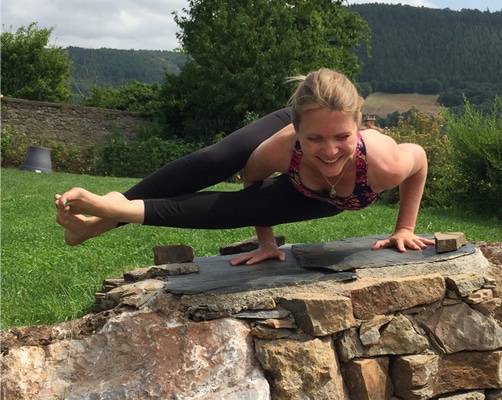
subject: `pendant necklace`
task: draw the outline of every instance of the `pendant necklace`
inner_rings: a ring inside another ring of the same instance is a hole
[[[342,171],[338,179],[334,185],[332,184],[331,183],[325,175],[321,174],[331,188],[331,189],[329,192],[329,197],[333,199],[336,197],[337,193],[335,187],[339,182],[343,176],[346,170],[346,165],[349,164],[350,160],[351,159],[349,159],[344,166]]]

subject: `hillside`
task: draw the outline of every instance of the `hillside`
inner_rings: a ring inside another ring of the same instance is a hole
[[[376,92],[371,94],[366,98],[362,108],[363,115],[373,115],[381,117],[385,117],[394,112],[404,113],[414,107],[418,109],[420,112],[435,115],[442,109],[437,103],[438,95],[423,95],[415,93],[411,94],[393,94]]]
[[[373,92],[437,94],[450,91],[446,100],[453,98],[447,106],[453,106],[461,102],[463,93],[467,93],[469,98],[479,96],[479,91],[491,92],[487,95],[481,95],[481,99],[494,98],[494,93],[502,93],[502,12],[483,12],[475,10],[454,11],[397,5],[377,4],[350,5],[351,10],[361,15],[367,22],[371,30],[371,57],[368,58],[364,44],[355,51],[364,67],[356,79],[366,91],[366,95]],[[134,80],[146,83],[162,82],[166,73],[178,74],[187,59],[178,52],[141,50],[91,49],[68,47],[67,51],[74,66],[72,93],[88,95],[91,86],[118,88]]]
[[[357,78],[359,83],[366,82],[371,84],[373,90],[393,93],[416,92],[431,94],[470,82],[498,85],[502,84],[502,12],[483,12],[476,10],[455,11],[398,5],[374,4],[351,5],[350,10],[358,13],[368,24],[371,30],[371,58],[367,57],[365,46],[355,50],[364,66]]]
[[[127,84],[134,80],[144,83],[153,83],[162,82],[166,73],[177,74],[185,63],[185,58],[179,52],[150,50],[123,50],[102,48],[98,49],[87,49],[69,46],[66,50],[73,65],[72,84],[72,93],[77,94],[88,94],[91,86],[118,88]]]

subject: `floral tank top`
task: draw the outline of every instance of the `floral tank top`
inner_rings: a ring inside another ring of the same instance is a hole
[[[319,200],[332,205],[342,210],[360,210],[369,206],[376,201],[378,197],[378,193],[373,192],[370,187],[367,177],[367,167],[366,148],[361,134],[358,131],[358,140],[356,148],[356,183],[353,193],[347,197],[336,196],[332,199],[327,193],[314,191],[304,186],[299,177],[299,168],[301,159],[303,155],[299,141],[296,141],[288,173],[288,174],[295,189],[305,196]]]

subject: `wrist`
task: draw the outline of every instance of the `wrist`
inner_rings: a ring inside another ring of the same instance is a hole
[[[260,242],[259,244],[259,248],[265,247],[267,246],[271,246],[277,248],[278,248],[278,246],[276,242]]]
[[[394,233],[407,232],[413,233],[414,232],[414,228],[410,227],[399,227],[394,230]]]

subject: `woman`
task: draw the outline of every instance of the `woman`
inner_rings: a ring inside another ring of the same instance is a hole
[[[355,87],[344,75],[328,69],[321,69],[298,79],[299,83],[291,99],[291,108],[280,110],[263,118],[252,124],[233,133],[217,143],[166,165],[123,194],[112,192],[100,197],[80,188],[74,188],[62,195],[55,195],[58,223],[65,228],[65,241],[73,246],[125,223],[190,228],[217,229],[255,226],[260,245],[258,249],[238,256],[230,261],[231,265],[245,264],[250,265],[268,259],[284,260],[285,254],[276,247],[272,227],[278,224],[332,216],[346,210],[359,210],[372,204],[383,190],[400,187],[400,208],[394,233],[388,238],[376,242],[372,249],[395,246],[400,251],[423,249],[434,242],[415,235],[414,230],[427,174],[427,159],[424,150],[416,144],[398,144],[391,138],[371,129],[360,130],[362,100]],[[237,192],[197,192],[226,179],[244,168],[244,189]],[[281,175],[270,178],[275,172]]]

